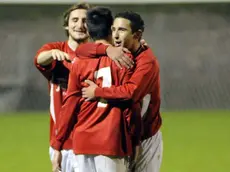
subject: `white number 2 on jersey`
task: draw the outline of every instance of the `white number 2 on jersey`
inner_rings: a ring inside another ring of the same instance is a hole
[[[111,71],[110,67],[106,67],[102,68],[95,72],[94,76],[97,80],[98,79],[102,77],[102,87],[111,87],[112,83]],[[107,104],[102,102],[99,102],[98,105],[98,107],[106,107]]]

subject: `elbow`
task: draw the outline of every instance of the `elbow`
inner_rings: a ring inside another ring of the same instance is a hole
[[[134,98],[134,92],[131,91],[127,94],[126,99],[131,100],[135,99]]]
[[[126,91],[127,94],[123,94],[126,95],[126,99],[134,101],[135,100],[136,90],[137,92],[137,88],[138,87],[134,86],[132,87],[130,88],[132,89],[127,89],[127,93]]]

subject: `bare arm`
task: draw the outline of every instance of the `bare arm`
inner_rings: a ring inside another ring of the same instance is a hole
[[[45,51],[40,53],[37,58],[37,64],[44,66],[50,65],[54,59],[53,60],[52,54],[52,50],[48,50],[50,51]]]
[[[40,53],[37,57],[37,64],[44,66],[50,65],[53,61],[54,60],[62,61],[64,60],[68,60],[66,61],[70,60],[69,57],[70,56],[66,53],[57,49],[51,49],[53,50],[44,51]]]

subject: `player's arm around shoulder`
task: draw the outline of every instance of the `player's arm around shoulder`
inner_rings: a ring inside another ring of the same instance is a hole
[[[82,57],[98,58],[102,56],[107,56],[113,60],[116,64],[117,66],[121,68],[124,67],[128,68],[133,66],[134,63],[129,57],[126,53],[130,53],[126,48],[120,47],[113,47],[112,45],[100,43],[88,42],[89,43],[80,44],[76,50],[76,55]]]
[[[135,69],[135,64],[133,63],[133,66],[127,67],[129,68],[124,68],[120,69],[121,75],[122,76],[124,77],[122,79],[121,82],[122,80],[121,85],[122,85],[129,81],[129,80],[133,74]],[[130,58],[130,60],[132,60],[133,62],[134,59],[133,55],[129,53],[126,53],[126,56]]]
[[[109,46],[102,43],[88,42],[86,43],[80,44],[77,48],[75,52],[77,54],[75,55],[81,57],[85,58],[83,57],[93,58],[97,58],[101,56],[105,56],[106,55],[106,51],[107,47]]]

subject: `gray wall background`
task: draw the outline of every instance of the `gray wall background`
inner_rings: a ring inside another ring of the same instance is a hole
[[[146,26],[144,37],[159,59],[161,70],[162,100],[162,108],[169,110],[196,109],[229,109],[230,107],[230,33],[230,4],[202,4],[184,5],[123,5],[122,6],[116,5],[110,7],[114,13],[125,10],[131,10],[140,13],[145,20]],[[45,43],[53,41],[61,41],[66,39],[61,24],[61,15],[64,10],[70,6],[63,5],[0,5],[0,111],[31,110],[46,110],[49,105],[49,98],[47,90],[47,83],[40,73],[36,70],[33,64],[33,58],[37,50]]]

